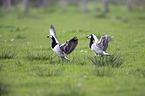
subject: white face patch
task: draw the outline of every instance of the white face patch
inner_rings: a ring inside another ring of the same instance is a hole
[[[51,37],[53,36],[49,35],[48,34],[49,38],[53,38]]]
[[[87,38],[91,38],[91,35],[88,35]]]

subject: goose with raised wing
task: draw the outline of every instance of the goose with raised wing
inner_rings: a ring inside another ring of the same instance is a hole
[[[89,46],[91,50],[95,53],[95,57],[96,56],[102,55],[101,56],[105,55],[109,56],[109,54],[105,52],[107,50],[109,41],[110,41],[110,36],[108,35],[103,35],[100,39],[100,41],[98,41],[98,39],[94,34],[90,34],[86,37],[90,39],[90,41]]]
[[[77,37],[74,36],[71,40],[67,40],[64,44],[60,44],[57,39],[56,37],[56,33],[54,28],[52,24],[50,27],[50,31],[49,29],[50,33],[51,34],[47,36],[47,38],[51,38],[52,40],[52,42],[51,47],[55,54],[62,59],[70,60],[66,57],[66,53],[68,55],[69,54],[75,49],[78,43],[78,41]]]

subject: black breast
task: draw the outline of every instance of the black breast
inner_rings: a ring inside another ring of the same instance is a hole
[[[56,41],[54,37],[52,37],[52,48],[53,48],[57,45]]]
[[[91,38],[90,39],[90,43],[89,45],[90,49],[93,43],[93,40],[95,39]]]

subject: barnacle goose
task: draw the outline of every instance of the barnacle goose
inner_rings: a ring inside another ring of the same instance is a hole
[[[101,56],[105,55],[109,55],[109,54],[105,52],[107,50],[109,41],[110,41],[110,36],[108,35],[103,35],[100,39],[100,41],[98,41],[98,39],[94,34],[90,34],[86,37],[89,38],[90,38],[90,42],[89,46],[91,50],[95,53],[95,57],[96,56],[102,55]],[[93,41],[94,41],[94,42],[93,43]]]
[[[52,40],[52,46],[51,44],[52,49],[56,54],[57,56],[61,58],[62,61],[64,59],[69,60],[66,56],[65,54],[69,55],[67,54],[69,54],[74,50],[78,43],[78,41],[77,37],[74,36],[71,40],[67,40],[64,44],[59,44],[59,43],[56,37],[56,33],[54,28],[52,24],[50,27],[50,31],[49,29],[50,33],[51,34],[47,36],[47,38],[51,38]]]

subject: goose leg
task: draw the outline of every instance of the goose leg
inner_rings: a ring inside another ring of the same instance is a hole
[[[95,57],[100,55],[96,53],[95,52]]]
[[[62,61],[62,58],[59,58],[59,63],[63,62]]]
[[[109,54],[103,51],[103,55],[111,56]]]
[[[97,56],[96,52],[95,54],[95,58]]]

